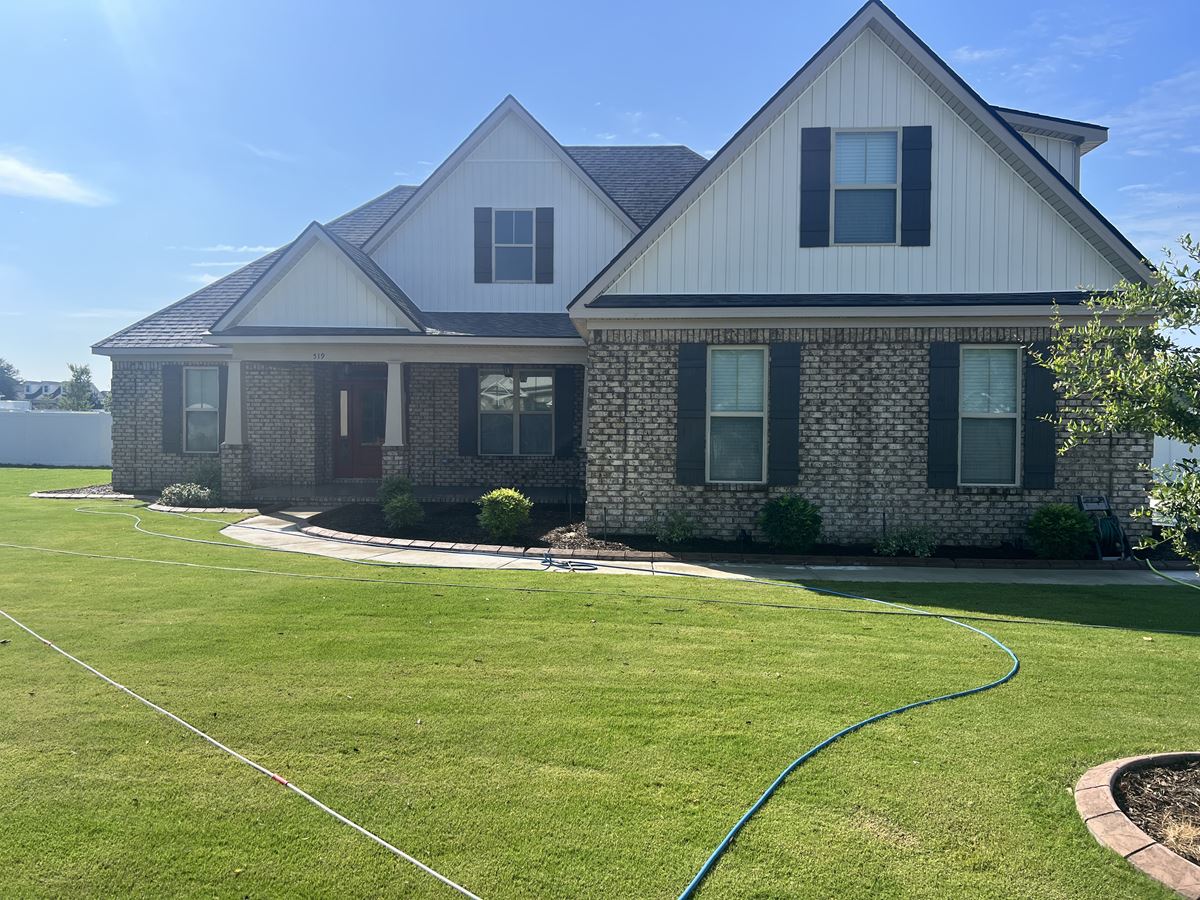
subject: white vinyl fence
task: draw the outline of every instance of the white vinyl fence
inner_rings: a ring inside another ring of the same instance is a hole
[[[83,412],[0,410],[0,464],[15,465],[72,466],[111,466],[111,439],[112,415],[102,411]]]
[[[1180,459],[1200,456],[1200,447],[1190,447],[1180,441],[1161,437],[1156,437],[1154,441],[1153,462],[1153,468],[1171,464]]]

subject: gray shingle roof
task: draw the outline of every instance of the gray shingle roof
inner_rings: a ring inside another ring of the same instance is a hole
[[[565,314],[424,313],[361,249],[362,244],[412,196],[417,186],[400,185],[323,226],[377,285],[418,324],[427,324],[433,333],[502,337],[577,337]],[[707,160],[685,146],[574,147],[563,148],[640,227],[650,221],[703,166]],[[213,347],[204,334],[233,306],[291,244],[285,245],[94,345],[97,350],[149,348],[180,349]]]
[[[700,170],[708,161],[685,145],[661,146],[564,146],[565,150],[592,178],[641,228],[648,224]]]

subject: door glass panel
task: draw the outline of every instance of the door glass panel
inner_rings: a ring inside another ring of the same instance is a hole
[[[384,430],[386,410],[386,391],[379,388],[369,388],[364,391],[361,402],[362,406],[362,415],[360,443],[364,445],[382,445],[384,438]]]
[[[344,438],[349,437],[349,391],[345,389],[339,390],[339,435]]]

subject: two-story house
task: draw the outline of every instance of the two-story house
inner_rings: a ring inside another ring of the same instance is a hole
[[[886,525],[931,524],[946,543],[987,544],[1015,538],[1035,507],[1082,493],[1108,492],[1123,513],[1142,501],[1151,438],[1128,434],[1057,457],[1060,436],[1044,417],[1066,402],[1028,353],[1046,342],[1055,305],[1070,322],[1090,293],[1152,277],[1140,253],[1079,193],[1080,159],[1107,139],[1104,127],[989,105],[883,5],[871,0],[709,160],[680,146],[563,147],[515,100],[507,97],[421,185],[401,186],[325,225],[312,222],[293,242],[95,345],[113,358],[114,484],[121,490],[155,489],[219,459],[226,502],[319,498],[396,473],[410,476],[423,496],[472,498],[488,487],[514,485],[549,498],[586,497],[588,522],[616,532],[647,532],[664,512],[683,509],[709,534],[728,537],[750,529],[766,498],[797,491],[822,506],[828,538],[847,542],[872,537]]]

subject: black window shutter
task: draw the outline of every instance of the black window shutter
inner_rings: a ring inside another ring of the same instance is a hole
[[[225,440],[226,424],[226,409],[228,389],[228,367],[222,364],[219,368],[219,401],[218,405],[219,425],[219,444],[223,444]]]
[[[471,366],[459,367],[458,405],[459,427],[459,455],[464,456],[478,456],[478,429],[479,383],[478,368]]]
[[[933,488],[952,488],[958,485],[959,376],[960,355],[958,342],[935,342],[930,344],[929,359],[928,459],[928,487]]]
[[[1023,486],[1028,489],[1053,489],[1055,485],[1056,441],[1056,425],[1051,421],[1044,421],[1043,417],[1056,414],[1057,402],[1053,373],[1037,363],[1032,355],[1026,354],[1024,367]],[[1034,353],[1045,355],[1050,351],[1049,342],[1035,342],[1030,349]]]
[[[679,346],[677,381],[677,452],[676,469],[677,483],[687,485],[705,484],[707,373],[707,345],[703,343],[684,343]]]
[[[550,207],[538,207],[535,211],[535,254],[536,264],[535,283],[544,284],[554,283],[554,209]]]
[[[768,483],[774,485],[796,485],[799,477],[799,418],[801,347],[800,343],[782,342],[770,344],[768,448]]]
[[[825,247],[830,245],[830,177],[831,129],[827,127],[802,128],[801,139],[801,154],[800,247]]]
[[[576,415],[576,393],[577,375],[576,368],[571,366],[561,366],[554,369],[554,456],[561,458],[574,456],[576,444],[575,435]]]
[[[181,365],[167,363],[162,368],[162,406],[161,410],[162,448],[164,454],[182,454],[183,412],[183,369]]]
[[[901,245],[906,246],[929,246],[931,225],[931,163],[932,133],[931,126],[910,126],[902,129],[901,202]]]
[[[492,207],[475,207],[474,212],[474,283],[489,283],[493,282],[492,261]]]

